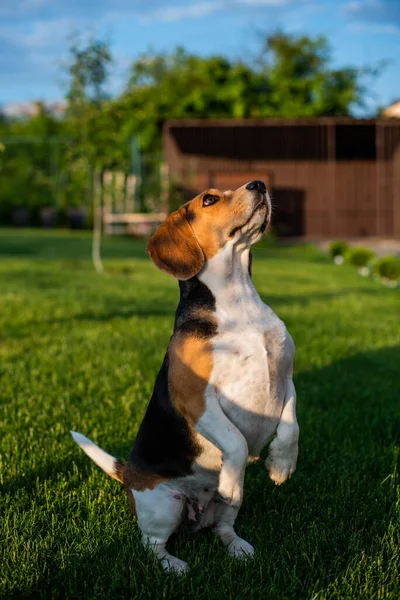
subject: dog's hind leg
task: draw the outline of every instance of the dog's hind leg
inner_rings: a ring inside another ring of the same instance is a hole
[[[166,549],[167,542],[172,533],[179,527],[182,519],[182,514],[186,499],[185,495],[174,490],[163,482],[153,489],[149,489],[142,491],[132,490],[133,496],[135,501],[138,524],[142,534],[143,544],[154,552],[165,570],[182,573],[188,570],[188,564],[178,558],[171,555]]]
[[[213,529],[214,533],[219,537],[226,548],[229,554],[237,558],[251,557],[254,553],[254,548],[247,542],[238,536],[234,530],[234,523],[239,510],[239,508],[230,506],[224,503],[219,503],[216,505],[215,518]]]

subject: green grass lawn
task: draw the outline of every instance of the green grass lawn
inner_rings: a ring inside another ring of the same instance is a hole
[[[139,531],[130,513],[123,488],[94,465],[70,439],[69,428],[84,433],[119,458],[126,459],[143,414],[170,335],[178,296],[176,282],[156,269],[144,253],[144,244],[123,238],[104,241],[105,275],[96,275],[90,263],[90,237],[84,233],[0,230],[0,431],[1,475],[0,579],[3,597],[94,598],[308,599],[359,598],[400,598],[400,499],[398,451],[400,444],[400,293],[360,277],[352,268],[334,266],[309,247],[255,249],[254,280],[262,297],[286,323],[297,345],[296,380],[301,437],[298,469],[292,480],[277,489],[270,480],[261,460],[247,468],[244,503],[237,521],[237,532],[256,547],[255,560],[241,563],[229,557],[211,532],[178,535],[170,541],[171,552],[189,563],[192,571],[180,579],[166,574],[141,546]]]

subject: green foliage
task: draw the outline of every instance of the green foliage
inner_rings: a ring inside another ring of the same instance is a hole
[[[396,256],[385,256],[378,259],[374,261],[373,266],[373,271],[377,276],[394,281],[398,280],[400,277],[400,259]]]
[[[266,99],[270,107],[268,113],[254,116],[279,116],[292,117],[337,116],[348,115],[353,104],[360,104],[363,91],[360,82],[361,71],[354,68],[345,68],[334,70],[330,68],[331,54],[326,38],[322,36],[313,39],[306,36],[299,36],[278,33],[267,36],[262,54],[260,58],[261,72],[268,78],[269,86],[269,93]]]
[[[144,244],[127,239],[104,240],[106,277],[96,275],[90,261],[90,235],[83,233],[1,230],[0,235],[0,326],[1,330],[0,361],[1,392],[0,481],[0,594],[3,598],[178,599],[262,599],[309,600],[313,599],[398,600],[400,587],[399,538],[399,406],[397,390],[400,353],[399,293],[357,276],[353,269],[339,270],[311,247],[254,249],[253,278],[260,295],[286,323],[296,345],[297,412],[301,431],[298,468],[292,479],[277,489],[269,479],[263,463],[267,454],[246,469],[244,501],[235,527],[238,534],[255,546],[255,559],[239,563],[229,556],[210,530],[195,534],[179,533],[170,540],[169,550],[190,564],[191,573],[181,578],[166,575],[142,547],[136,520],[131,516],[123,487],[107,476],[70,440],[69,429],[78,430],[124,461],[127,457],[147,405],[171,333],[178,296],[178,282],[158,271],[144,253]]]
[[[346,262],[357,267],[362,267],[366,266],[371,262],[375,255],[373,251],[368,248],[359,246],[355,246],[347,249],[344,256],[345,262]]]
[[[0,130],[0,142],[2,138],[2,150],[0,154],[0,221],[5,222],[11,222],[13,212],[20,207],[24,207],[28,209],[32,221],[38,223],[40,209],[46,206],[54,206],[57,193],[62,193],[64,185],[60,165],[65,159],[65,144],[56,139],[62,135],[63,125],[48,112],[42,103],[38,102],[36,106],[36,114],[29,119],[16,120],[10,123],[4,123]]]
[[[338,240],[336,241],[332,241],[329,245],[328,249],[328,253],[331,258],[334,258],[338,256],[344,256],[349,246],[345,241]]]

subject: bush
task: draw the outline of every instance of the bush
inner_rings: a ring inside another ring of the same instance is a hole
[[[349,247],[347,243],[343,241],[337,240],[339,241],[335,241],[331,242],[328,248],[328,252],[329,256],[333,259],[337,256],[344,256],[345,253]]]
[[[400,259],[395,256],[385,256],[376,260],[373,265],[373,270],[374,274],[382,278],[394,281],[398,280],[400,277]]]
[[[363,247],[359,246],[360,247],[351,247],[346,250],[344,258],[346,263],[351,264],[357,267],[363,267],[367,266],[369,262],[373,259],[375,255],[373,251],[368,248]]]

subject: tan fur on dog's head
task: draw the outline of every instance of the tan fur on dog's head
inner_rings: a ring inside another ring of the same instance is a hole
[[[170,215],[149,240],[146,250],[157,267],[180,280],[187,280],[199,273],[207,260],[211,259],[229,240],[247,236],[249,245],[257,241],[267,226],[270,216],[270,204],[268,194],[255,190],[248,190],[245,185],[234,191],[222,192],[216,189],[207,190]]]

